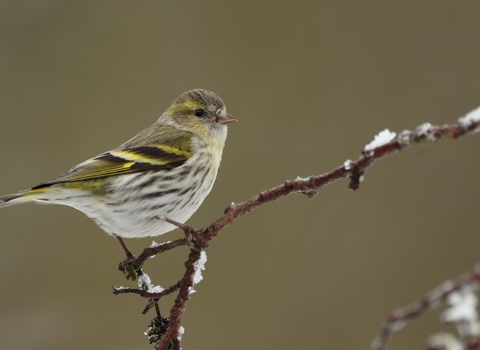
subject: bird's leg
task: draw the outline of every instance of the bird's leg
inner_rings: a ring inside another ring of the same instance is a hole
[[[112,235],[117,239],[117,240],[120,244],[124,251],[126,255],[127,259],[133,257],[135,257],[134,256],[128,248],[121,237],[115,234]]]
[[[121,237],[117,235],[113,234],[113,235],[117,240],[120,244],[124,251],[126,255],[126,259],[119,263],[118,269],[123,272],[128,280],[133,280],[133,281],[139,276],[143,274],[141,268],[135,269],[132,265],[134,262],[136,257],[133,255],[126,245]]]

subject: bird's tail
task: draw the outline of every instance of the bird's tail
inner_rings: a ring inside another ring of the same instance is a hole
[[[31,202],[38,198],[41,194],[45,192],[45,189],[39,189],[37,190],[28,190],[8,195],[0,196],[0,208],[20,204]]]

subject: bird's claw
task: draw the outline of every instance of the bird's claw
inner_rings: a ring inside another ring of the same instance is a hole
[[[121,272],[123,272],[127,279],[132,281],[136,280],[138,275],[142,274],[141,267],[138,267],[134,266],[134,261],[135,263],[136,257],[132,255],[131,255],[121,262],[119,263],[118,268]]]

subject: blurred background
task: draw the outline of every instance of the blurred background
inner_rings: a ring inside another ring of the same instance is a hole
[[[3,0],[0,4],[0,193],[10,193],[58,176],[77,163],[120,144],[156,120],[181,92],[200,86],[218,92],[239,122],[230,127],[224,158],[214,190],[188,224],[201,228],[218,218],[229,203],[241,201],[292,178],[328,172],[348,159],[356,159],[366,143],[385,127],[397,132],[428,122],[435,124],[450,123],[480,105],[480,4],[476,1],[453,2],[449,1],[355,2],[331,1],[128,1]],[[324,188],[313,201],[295,194],[252,212],[224,230],[210,246],[205,274],[184,315],[183,349],[367,349],[384,316],[392,309],[412,302],[443,281],[470,269],[479,257],[478,207],[479,203],[480,135],[414,148],[375,164],[358,192],[350,192],[344,180]],[[153,314],[141,315],[146,301],[133,295],[112,296],[111,285],[137,286],[125,280],[116,265],[124,258],[120,245],[81,213],[67,207],[27,205],[1,209],[0,282],[0,342],[2,349],[151,349],[143,333]],[[438,323],[438,311],[412,323],[393,338],[390,349],[421,349],[427,336],[438,330],[454,330]],[[167,286],[179,280],[188,251],[182,248],[147,261],[146,270],[155,283]],[[137,253],[151,244],[151,238],[126,242]],[[183,236],[178,230],[154,240],[161,242]],[[167,314],[172,298],[160,304]]]

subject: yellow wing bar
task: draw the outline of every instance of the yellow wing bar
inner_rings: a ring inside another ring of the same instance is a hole
[[[32,188],[37,189],[59,183],[72,182],[125,174],[151,170],[172,169],[184,164],[188,158],[192,156],[191,152],[185,151],[174,147],[160,145],[162,146],[143,146],[106,152],[88,160],[74,167],[65,175],[53,180],[43,183]]]

